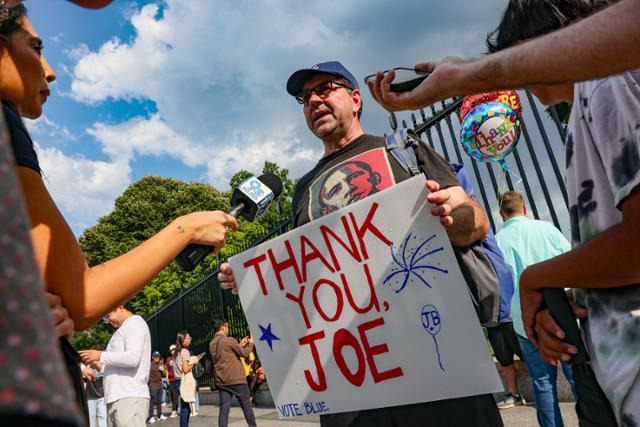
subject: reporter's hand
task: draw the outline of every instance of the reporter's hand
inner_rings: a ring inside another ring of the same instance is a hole
[[[195,212],[184,216],[177,219],[178,232],[183,233],[189,231],[191,234],[190,243],[205,245],[214,247],[214,251],[218,252],[224,245],[229,226],[235,232],[238,227],[237,220],[232,216],[222,211],[204,211],[202,212]]]
[[[413,110],[425,107],[441,100],[457,95],[466,95],[468,91],[466,87],[469,81],[470,67],[473,61],[457,57],[448,57],[438,62],[425,62],[414,65],[417,71],[427,71],[432,72],[422,83],[411,91],[403,92],[392,92],[389,88],[395,77],[395,71],[389,71],[386,75],[381,72],[377,72],[375,80],[368,81],[368,86],[372,96],[381,106],[389,111]]]
[[[56,336],[56,338],[65,336],[70,341],[74,330],[74,322],[69,316],[68,311],[63,307],[61,298],[57,295],[47,292],[46,295],[47,300],[53,320]]]
[[[549,363],[555,365],[557,360],[569,361],[572,355],[577,354],[577,348],[563,341],[565,337],[565,333],[557,324],[547,309],[546,309],[539,312],[536,317],[536,322],[535,331],[538,338],[538,346],[541,356]],[[573,300],[572,293],[570,290],[568,294],[570,302],[574,315],[579,318],[583,318],[587,317],[587,311],[584,307],[577,305]]]
[[[452,208],[448,203],[451,195],[447,189],[440,190],[440,184],[433,180],[427,180],[426,186],[430,193],[427,196],[427,201],[435,206],[431,208],[431,214],[434,216],[439,217],[441,223],[444,227],[453,225],[453,219],[451,215]]]
[[[234,295],[238,294],[236,283],[234,278],[233,271],[228,262],[225,262],[220,265],[219,272],[217,277],[220,283],[221,288],[226,289],[230,289]]]

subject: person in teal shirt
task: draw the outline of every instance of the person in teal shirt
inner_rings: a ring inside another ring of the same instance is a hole
[[[506,263],[512,272],[515,289],[511,303],[511,314],[515,331],[522,350],[524,361],[532,378],[538,421],[542,427],[564,426],[558,404],[556,384],[557,374],[557,367],[547,363],[541,356],[538,349],[527,339],[522,319],[520,301],[519,284],[520,276],[527,266],[547,260],[570,250],[571,245],[561,232],[551,224],[547,222],[526,218],[526,208],[522,195],[514,191],[504,192],[500,200],[500,214],[504,221],[504,225],[496,235],[496,240]],[[570,366],[562,360],[561,365],[565,376],[569,382],[575,398],[575,390]]]

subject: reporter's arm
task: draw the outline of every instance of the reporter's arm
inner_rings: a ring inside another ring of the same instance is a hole
[[[77,329],[82,330],[88,328],[104,314],[131,298],[165,267],[189,243],[213,244],[218,251],[223,245],[227,226],[237,229],[237,223],[234,218],[221,212],[198,212],[178,218],[148,240],[124,255],[100,265],[90,268],[74,235],[50,196],[39,174],[30,168],[17,167],[31,222],[31,235],[36,256],[47,290],[60,296]]]

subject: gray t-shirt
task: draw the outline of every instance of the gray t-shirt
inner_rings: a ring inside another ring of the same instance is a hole
[[[184,376],[183,369],[183,361],[188,360],[190,356],[189,350],[183,347],[178,353],[176,357],[173,362],[174,364],[174,371],[176,379],[180,379]]]
[[[569,123],[566,147],[567,180],[573,244],[577,246],[622,221],[621,202],[640,184],[640,69],[607,78],[575,84],[573,109]],[[589,315],[584,334],[598,381],[611,403],[620,425],[640,425],[640,284],[606,289],[576,289],[576,301],[587,307]]]

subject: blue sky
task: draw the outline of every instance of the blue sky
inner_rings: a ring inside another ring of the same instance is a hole
[[[139,1],[117,0],[104,10],[87,11],[60,0],[34,0],[27,2],[30,17],[45,43],[44,53],[58,75],[41,119],[27,123],[35,139],[48,188],[77,235],[112,209],[114,199],[131,183],[148,174],[207,182],[225,190],[229,177],[240,168],[258,172],[266,159],[289,168],[293,177],[299,177],[318,160],[322,146],[306,129],[300,107],[283,89],[290,73],[320,61],[336,59],[342,61],[359,80],[378,69],[401,66],[453,54],[467,56],[483,53],[485,34],[495,26],[507,1],[421,0],[370,1],[366,0],[303,2],[296,0],[189,0]],[[381,134],[389,129],[386,113],[373,102],[366,89],[363,124],[367,133]]]

